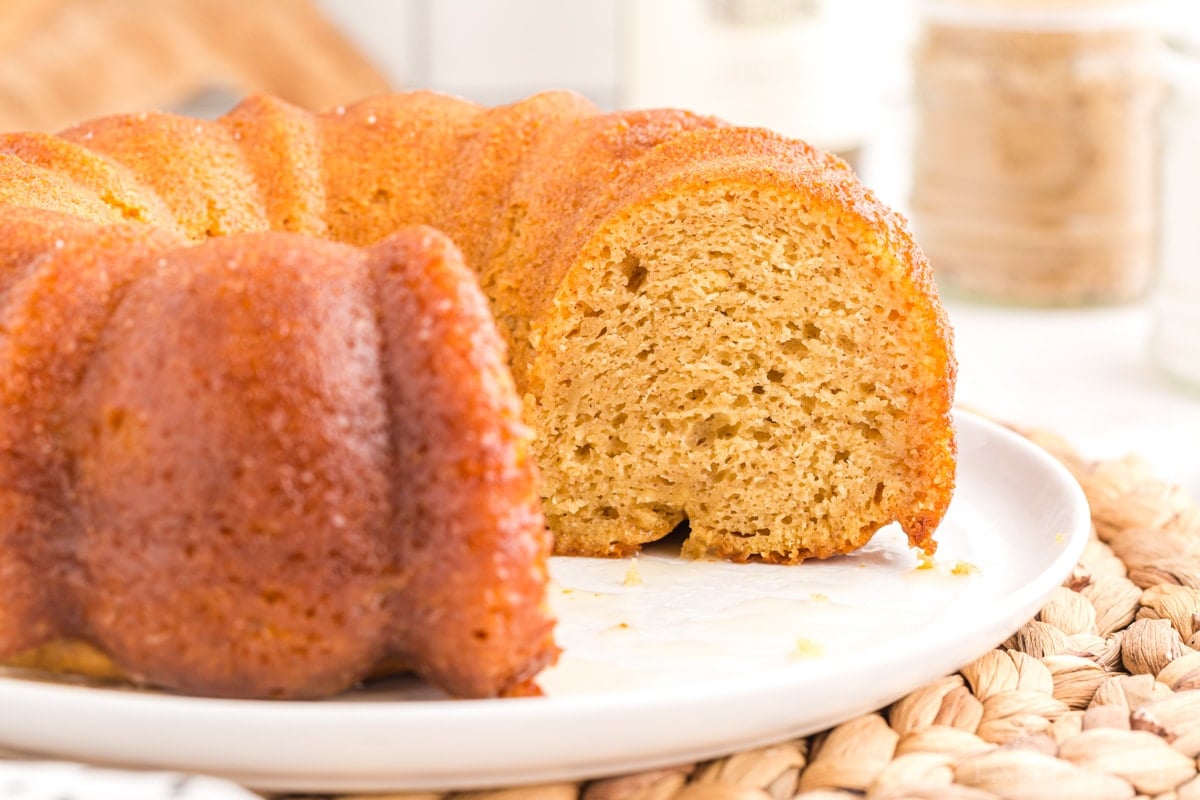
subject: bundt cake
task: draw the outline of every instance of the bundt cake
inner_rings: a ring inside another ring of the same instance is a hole
[[[680,111],[601,113],[576,94],[546,93],[497,109],[420,91],[379,97],[317,115],[258,96],[213,123],[154,113],[98,119],[55,135],[9,134],[0,145],[0,660],[78,670],[85,661],[161,686],[205,694],[306,697],[334,693],[397,658],[456,695],[516,693],[555,653],[544,598],[548,524],[559,554],[624,555],[688,522],[685,555],[790,562],[853,551],[888,522],[899,521],[912,544],[928,551],[954,485],[951,337],[925,261],[898,217],[874,200],[842,162],[796,141]]]
[[[52,212],[7,207],[0,217],[0,565],[0,657],[21,665],[106,675],[112,665],[137,681],[203,695],[316,698],[344,689],[384,666],[402,662],[453,694],[478,697],[519,691],[556,653],[545,592],[550,541],[539,507],[527,440],[501,342],[475,281],[448,240],[430,229],[406,228],[365,249],[284,233],[243,233],[191,245],[174,233],[142,225],[101,225]],[[92,642],[106,658],[79,645]]]

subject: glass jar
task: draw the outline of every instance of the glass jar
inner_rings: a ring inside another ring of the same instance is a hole
[[[922,26],[914,64],[917,103],[912,204],[914,227],[941,286],[952,292],[995,301],[1042,305],[1110,304],[1137,299],[1147,290],[1155,258],[1156,113],[1161,93],[1158,36],[1145,3],[1090,0],[944,0],[922,3]]]
[[[1190,39],[1171,39],[1164,60],[1169,89],[1162,115],[1161,205],[1159,235],[1159,273],[1154,299],[1155,320],[1151,346],[1157,362],[1172,375],[1200,389],[1200,38]]]

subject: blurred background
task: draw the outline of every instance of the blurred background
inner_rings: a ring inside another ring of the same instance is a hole
[[[1200,492],[1200,0],[122,0],[4,0],[0,5],[0,130],[59,128],[91,116],[153,107],[215,117],[251,91],[266,91],[308,108],[325,108],[388,89],[433,88],[488,104],[507,103],[547,88],[575,89],[606,109],[676,106],[778,130],[842,155],[883,200],[905,212],[931,261],[957,333],[959,402],[1016,423],[1054,429],[1097,458],[1140,452],[1165,476]]]

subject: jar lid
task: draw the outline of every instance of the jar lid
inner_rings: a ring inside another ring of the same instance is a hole
[[[924,20],[939,24],[955,26],[1057,32],[1156,27],[1163,14],[1163,0],[922,0],[919,6]]]

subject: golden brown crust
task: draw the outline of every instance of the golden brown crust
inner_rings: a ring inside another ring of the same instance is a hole
[[[179,243],[173,235],[141,226],[117,225],[101,227],[66,215],[9,206],[0,217],[0,363],[5,364],[0,373],[0,654],[21,652],[79,623],[72,599],[78,583],[74,574],[79,529],[71,488],[72,463],[61,436],[72,415],[71,404],[96,343],[121,295],[132,283],[154,269],[156,253]]]
[[[454,183],[455,157],[461,139],[473,131],[482,110],[470,102],[428,92],[378,96],[320,114],[317,120],[326,202],[326,218],[330,238],[359,246],[375,242],[394,231],[400,225],[429,224],[441,218],[447,183]]]
[[[58,172],[25,161],[12,154],[0,154],[0,204],[22,207],[43,209],[49,211],[69,214],[80,219],[103,223],[113,223],[121,221],[120,214],[96,195]]]
[[[36,659],[42,667],[60,666],[79,650],[29,651],[62,638],[96,642],[124,674],[137,681],[197,694],[254,697],[319,697],[342,691],[397,655],[447,692],[468,696],[497,696],[522,685],[554,659],[553,622],[544,602],[549,539],[538,506],[527,439],[500,343],[474,281],[448,240],[429,230],[401,231],[367,251],[281,233],[224,237],[190,248],[168,233],[141,226],[99,226],[64,216],[12,207],[0,221],[10,233],[0,254],[4,290],[0,440],[0,653]]]
[[[310,113],[272,97],[252,96],[216,122],[229,131],[232,139],[241,150],[259,192],[271,230],[296,232],[328,239],[328,227],[324,218],[326,203],[324,184],[320,179],[322,159],[316,118]]]
[[[471,134],[461,141],[453,161],[456,179],[446,184],[440,216],[431,223],[445,232],[461,247],[466,263],[479,273],[489,299],[495,295],[490,286],[493,280],[489,266],[513,246],[513,237],[528,209],[522,199],[513,195],[512,186],[527,162],[560,127],[597,114],[597,108],[582,96],[568,92],[544,92],[513,104],[484,110]]]
[[[167,251],[160,271],[133,284],[106,328],[77,397],[71,441],[82,534],[77,554],[86,582],[79,591],[84,627],[135,679],[191,693],[260,697],[318,697],[344,689],[365,674],[385,650],[383,539],[388,529],[385,402],[378,367],[378,334],[364,257],[349,248],[276,234],[216,238],[201,246]]]
[[[484,299],[450,241],[430,228],[409,229],[367,250],[378,293],[384,379],[391,402],[391,489],[394,538],[388,542],[392,570],[403,577],[392,617],[402,654],[422,673],[450,691],[465,695],[492,694],[533,678],[557,653],[552,637],[553,622],[544,595],[551,542],[540,509],[527,429],[523,424],[503,348]]]
[[[124,166],[162,199],[188,237],[196,240],[242,232],[267,230],[267,218],[260,192],[232,133],[217,123],[161,113],[139,113],[95,120],[69,129],[58,134],[64,139],[106,156]]]
[[[27,164],[42,167],[70,180],[79,187],[90,191],[122,221],[146,223],[175,232],[180,232],[175,219],[160,197],[152,190],[140,182],[127,168],[88,149],[60,137],[41,133],[11,133],[0,136],[0,152],[15,156]],[[14,188],[11,181],[3,181],[6,191]],[[8,198],[8,203],[24,205]],[[36,191],[31,191],[28,199],[32,199]]]

